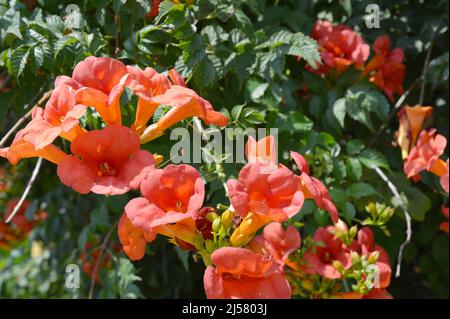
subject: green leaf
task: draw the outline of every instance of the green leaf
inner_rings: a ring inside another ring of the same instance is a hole
[[[197,64],[193,71],[193,72],[192,76],[194,80],[196,85],[201,89],[206,88],[204,87],[209,87],[215,82],[217,77],[217,73],[212,62],[207,58],[205,58],[198,64]]]
[[[345,118],[346,114],[346,102],[345,98],[341,98],[337,100],[336,100],[334,104],[333,105],[333,113],[336,118],[341,126],[342,127],[344,127]]]
[[[10,65],[12,73],[18,77],[20,77],[25,69],[25,68],[27,64],[30,51],[30,48],[25,46],[20,46],[12,52],[10,60]]]
[[[357,181],[361,179],[362,175],[362,165],[359,159],[357,158],[356,158],[351,157],[347,158],[347,164],[346,162],[347,171],[348,175]]]
[[[362,151],[359,157],[360,162],[367,167],[372,169],[376,167],[384,168],[386,169],[390,169],[386,157],[381,153],[375,150],[369,149],[365,149],[367,150]]]
[[[33,55],[34,57],[34,61],[35,67],[39,69],[43,64],[44,60],[44,53],[43,49],[39,46],[35,46],[37,47],[34,47]]]
[[[347,192],[347,197],[350,197],[356,199],[360,199],[360,198],[372,195],[377,194],[376,190],[370,185],[366,183],[355,183],[348,188],[346,192]]]

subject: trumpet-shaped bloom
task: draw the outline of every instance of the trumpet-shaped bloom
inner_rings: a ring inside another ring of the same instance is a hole
[[[139,98],[136,113],[136,119],[133,127],[140,133],[144,130],[147,123],[160,104],[153,100],[153,97],[163,94],[170,88],[171,84],[167,78],[163,75],[158,73],[153,69],[148,67],[143,71],[136,67],[126,66],[129,74],[126,83],[126,84]]]
[[[264,253],[272,256],[275,262],[282,268],[286,265],[290,265],[296,268],[296,266],[289,259],[289,255],[299,249],[301,244],[301,238],[300,234],[294,226],[290,225],[285,229],[283,227],[281,223],[272,222],[265,227],[262,234],[253,239],[254,243],[261,248]]]
[[[416,144],[417,138],[422,130],[425,120],[432,114],[433,108],[429,106],[423,106],[417,105],[413,107],[407,106],[402,108],[398,114],[399,122],[399,128],[397,137],[397,141],[401,149],[402,153],[402,158],[405,159],[408,157],[411,148]]]
[[[76,95],[78,103],[85,105],[94,107],[106,123],[111,124],[121,125],[120,97],[125,87],[125,84],[128,74],[126,66],[120,61],[107,57],[96,57],[90,56],[85,59],[76,66],[72,74],[72,80],[65,78],[60,78],[56,84],[62,83],[71,84],[77,91]]]
[[[202,98],[194,91],[185,87],[177,85],[172,85],[170,89],[167,90],[165,94],[153,97],[152,101],[160,104],[173,106],[170,110],[159,119],[157,123],[150,125],[144,132],[141,137],[141,141],[144,143],[156,138],[163,134],[165,130],[185,119],[192,117],[198,117],[204,120],[207,125],[214,124],[221,126],[227,126],[227,118],[223,115],[213,110],[212,106],[209,102]]]
[[[298,213],[302,206],[304,199],[303,194],[300,190],[298,180],[292,171],[280,164],[274,168],[270,166],[270,162],[257,162],[247,164],[240,172],[237,180],[231,179],[227,181],[230,198],[231,203],[237,214],[244,217],[251,212],[265,216],[274,221],[284,221]]]
[[[410,178],[420,173],[421,171],[426,170],[431,172],[440,177],[445,174],[446,168],[446,163],[439,158],[444,152],[447,142],[446,138],[443,135],[437,134],[435,129],[431,129],[430,131],[422,131],[418,139],[416,144],[412,149],[404,164],[404,171],[408,178]]]
[[[11,164],[15,165],[22,159],[26,158],[41,157],[56,164],[59,164],[67,154],[54,145],[53,144],[47,145],[39,149],[38,149],[31,143],[26,141],[28,134],[31,134],[29,130],[21,129],[16,135],[10,147],[0,149],[0,157],[6,158]]]
[[[277,150],[276,149],[275,140],[273,136],[268,136],[261,139],[257,141],[252,137],[250,136],[246,145],[246,156],[249,163],[254,163],[259,161],[264,162],[276,163],[276,155]]]
[[[25,128],[24,140],[34,145],[38,150],[51,144],[59,136],[61,136],[69,141],[73,141],[77,136],[86,132],[79,126],[79,119],[83,116],[86,111],[86,106],[80,104],[76,104],[75,94],[75,90],[71,87],[62,83],[54,89],[51,96],[44,109],[37,107],[33,112],[33,116],[32,120]]]
[[[141,182],[154,167],[154,158],[152,154],[146,151],[140,149],[140,144],[139,139],[135,132],[127,127],[115,126],[110,126],[101,130],[91,131],[76,138],[71,145],[71,151],[73,154],[64,158],[58,166],[58,175],[62,182],[76,191],[82,194],[86,194],[90,192],[107,195],[117,195],[126,193],[131,189],[135,189],[139,188]]]
[[[374,45],[375,55],[373,59],[369,62],[365,68],[364,73],[369,76],[369,80],[383,90],[390,99],[394,100],[394,94],[402,94],[404,90],[403,88],[403,84],[405,73],[405,65],[402,64],[404,57],[404,51],[400,48],[396,48],[391,51],[390,48],[391,45],[389,36],[385,35],[386,36],[381,36],[376,39]]]
[[[372,230],[368,227],[362,227],[358,232],[357,239],[350,245],[350,249],[358,253],[363,256],[367,257],[374,252],[378,252],[379,256],[376,265],[378,267],[380,283],[379,283],[381,288],[385,288],[389,286],[391,277],[391,269],[389,257],[385,250],[380,246],[375,244],[374,236]]]
[[[305,270],[306,273],[317,274],[329,279],[337,279],[342,276],[338,270],[333,266],[333,262],[337,260],[346,268],[351,267],[351,259],[349,250],[333,232],[337,229],[333,226],[329,226],[325,228],[321,227],[317,229],[314,235],[314,242],[320,244],[309,249],[305,254],[304,258],[307,264]]]
[[[306,161],[303,156],[296,152],[291,152],[290,155],[294,160],[297,166],[300,170],[301,174],[299,178],[301,182],[301,188],[306,199],[312,198],[315,202],[318,207],[324,210],[329,212],[331,218],[334,223],[338,223],[338,213],[336,208],[331,198],[327,189],[323,183],[317,179],[313,177],[309,176],[309,167]]]
[[[253,299],[258,298],[283,299],[287,299],[291,297],[291,290],[289,284],[282,274],[274,264],[271,256],[257,254],[247,249],[239,248],[225,247],[219,249],[212,253],[211,260],[214,266],[208,266],[204,275],[204,284],[206,295],[208,299]]]
[[[361,67],[368,57],[370,52],[370,47],[367,45],[359,34],[348,27],[344,25],[334,25],[328,21],[324,20],[317,20],[311,33],[311,37],[317,41],[321,50],[320,52],[323,64],[316,72],[323,73],[327,73],[330,69],[334,69],[339,73],[344,71],[352,65],[356,67]]]
[[[449,216],[449,207],[442,207],[441,209],[442,213],[447,219],[447,221],[440,224],[440,230],[444,232],[448,235],[449,235],[449,220],[448,222]]]
[[[128,218],[125,212],[121,218],[118,225],[118,234],[120,242],[123,246],[123,249],[126,255],[132,260],[138,260],[142,259],[145,253],[146,243],[151,243],[156,237],[156,233],[152,231],[144,231],[140,228],[134,226]]]
[[[132,200],[126,205],[125,210],[128,217],[133,225],[145,231],[151,232],[155,231],[172,237],[172,234],[189,243],[193,242],[193,233],[195,229],[195,220],[203,203],[205,193],[204,188],[204,183],[200,175],[192,166],[186,165],[172,165],[172,164],[162,169],[157,169],[151,172],[141,184],[141,192],[143,196]],[[178,228],[171,224],[178,223]],[[187,219],[186,223],[180,222]],[[177,236],[177,231],[180,236]]]
[[[301,209],[304,199],[303,194],[300,190],[298,180],[294,174],[285,166],[280,164],[276,165],[274,161],[276,157],[276,150],[273,137],[264,138],[257,142],[251,136],[246,146],[246,153],[249,163],[243,167],[238,176],[238,180],[231,179],[227,181],[227,185],[230,197],[230,201],[237,214],[245,218],[249,212],[265,216],[265,224],[271,220],[281,222],[293,216]]]

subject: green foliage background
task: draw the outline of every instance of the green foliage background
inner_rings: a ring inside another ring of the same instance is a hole
[[[230,127],[278,127],[280,160],[290,166],[288,150],[300,151],[308,159],[315,176],[326,183],[343,219],[348,223],[367,217],[364,207],[374,201],[398,207],[386,185],[372,169],[376,166],[384,169],[403,194],[413,219],[413,242],[407,247],[401,278],[393,279],[390,290],[394,297],[448,298],[449,269],[448,258],[448,237],[439,231],[439,223],[444,220],[440,211],[442,205],[448,206],[448,201],[434,176],[424,174],[422,182],[414,184],[403,176],[400,150],[391,144],[398,125],[393,104],[377,89],[353,70],[327,81],[305,70],[305,64],[320,60],[316,42],[308,37],[314,22],[319,18],[346,24],[359,31],[370,45],[378,35],[389,34],[394,46],[405,49],[406,78],[405,89],[421,78],[428,48],[432,45],[429,66],[423,77],[425,87],[424,104],[435,107],[431,125],[448,138],[448,1],[401,1],[203,0],[175,3],[163,1],[156,19],[144,19],[150,9],[150,1],[100,0],[76,2],[80,11],[66,10],[71,1],[37,0],[32,10],[19,1],[0,0],[0,75],[7,80],[9,91],[0,93],[0,136],[36,102],[36,96],[50,89],[56,75],[70,74],[75,64],[90,55],[115,57],[127,64],[152,67],[159,71],[174,67],[188,80],[188,85],[230,117]],[[49,217],[33,230],[29,238],[10,251],[0,251],[0,298],[67,298],[88,296],[90,277],[83,275],[80,290],[67,290],[64,285],[66,264],[79,263],[79,255],[87,242],[100,243],[112,228],[111,242],[118,242],[115,228],[125,203],[136,194],[110,198],[93,195],[81,196],[59,183],[54,165],[46,162],[29,198],[32,208],[40,207],[48,211]],[[186,252],[167,244],[164,238],[159,238],[141,262],[131,263],[124,254],[111,251],[112,266],[101,271],[102,284],[97,284],[93,296],[105,298],[147,298],[204,297],[202,283],[203,267]],[[224,164],[219,167],[201,164],[197,167],[207,179],[207,204],[228,203],[222,188],[223,181],[237,175],[241,165]],[[376,232],[377,241],[389,252],[394,267],[399,246],[405,238],[405,224],[402,209],[396,208],[395,216],[388,225],[390,236]],[[0,212],[7,199],[20,196],[36,160],[24,160],[17,167],[12,188],[0,195]],[[313,233],[317,226],[329,223],[327,215],[308,202],[295,219],[304,223],[303,236]],[[381,29],[368,29],[364,22],[366,5],[376,2],[382,9]],[[169,158],[170,138],[164,136],[149,144],[148,149]],[[41,241],[45,249],[39,257],[30,257],[30,250],[34,241]],[[416,105],[420,98],[420,85],[413,88],[405,103]],[[98,124],[92,115],[86,118],[89,127],[96,128]],[[306,83],[310,89],[308,95],[302,90]]]

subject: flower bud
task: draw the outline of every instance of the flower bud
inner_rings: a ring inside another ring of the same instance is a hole
[[[215,220],[219,217],[217,213],[215,212],[208,212],[210,213],[206,214],[206,219],[211,222],[215,222],[213,221]]]
[[[368,257],[368,262],[371,264],[375,264],[378,260],[380,254],[379,251],[374,251],[370,253]]]
[[[224,212],[221,217],[223,227],[226,229],[230,228],[231,227],[233,223],[233,219],[235,215],[234,212],[228,210]]]
[[[218,216],[213,220],[212,225],[212,229],[214,232],[218,232],[221,226],[221,220],[220,216]]]
[[[345,272],[345,268],[343,264],[338,260],[334,260],[332,263],[333,267],[340,273],[341,273],[341,274]]]

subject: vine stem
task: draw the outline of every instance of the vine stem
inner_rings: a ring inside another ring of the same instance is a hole
[[[411,220],[410,214],[408,213],[407,208],[405,203],[401,197],[399,192],[397,188],[389,179],[380,168],[376,167],[374,168],[377,173],[383,180],[386,183],[393,194],[397,199],[401,207],[404,212],[406,223],[406,238],[404,242],[400,245],[399,249],[397,262],[396,269],[396,277],[400,277],[401,269],[401,265],[403,257],[403,252],[405,247],[410,243],[412,235]]]
[[[42,158],[38,158],[36,165],[32,173],[30,180],[29,180],[25,189],[18,202],[15,206],[12,212],[8,217],[5,222],[5,223],[9,223],[14,217],[20,209],[21,208],[37,177],[39,173],[43,160]]]
[[[119,220],[117,220],[113,226],[110,229],[104,239],[100,247],[98,248],[100,249],[98,257],[94,266],[94,268],[91,277],[90,287],[88,297],[88,299],[92,299],[94,291],[97,274],[100,266],[101,260],[102,262],[104,252],[107,247],[108,242],[111,236],[114,229],[116,229],[119,222]]]

